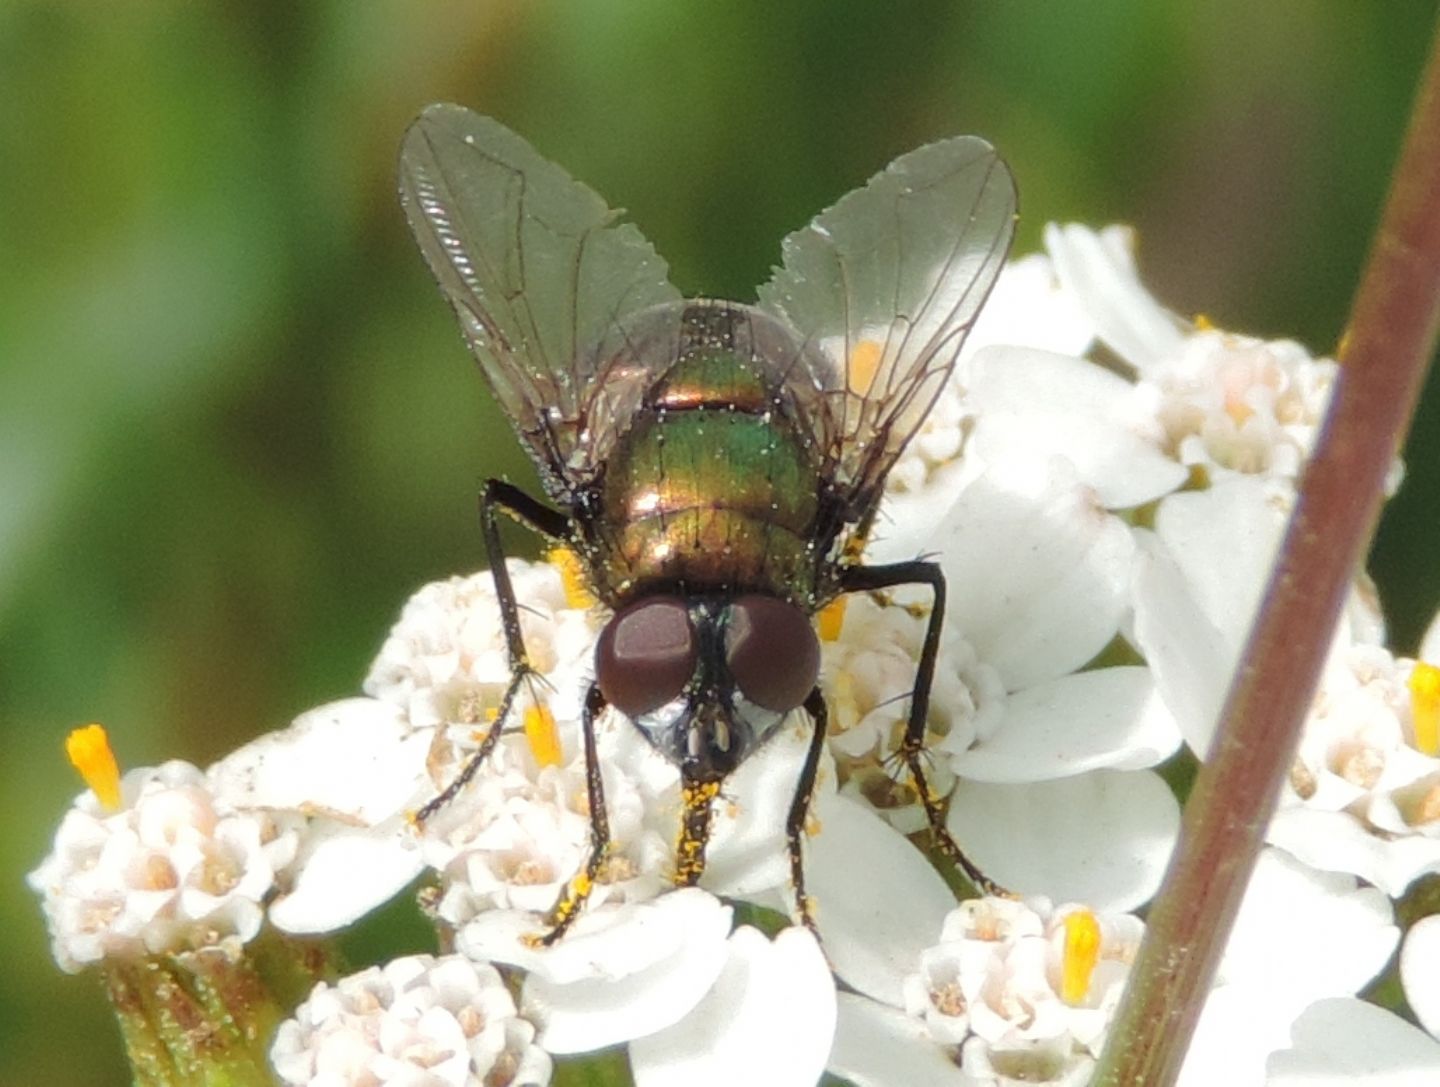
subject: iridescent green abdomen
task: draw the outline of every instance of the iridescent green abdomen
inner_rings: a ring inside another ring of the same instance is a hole
[[[603,516],[614,534],[606,543],[612,584],[674,583],[690,588],[757,589],[805,602],[813,593],[816,562],[813,546],[822,478],[813,453],[777,403],[778,389],[762,367],[730,350],[704,350],[678,360],[614,450],[606,466],[601,495]]]

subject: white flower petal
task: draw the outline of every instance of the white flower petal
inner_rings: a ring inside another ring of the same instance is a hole
[[[245,745],[210,768],[207,774],[215,793],[237,806],[322,812],[369,825],[380,822],[402,810],[426,784],[425,760],[430,740],[429,733],[411,731],[402,710],[390,704],[369,698],[352,698],[321,706],[299,716],[289,728],[270,733]]]
[[[706,892],[688,887],[649,902],[623,908],[623,922],[594,930],[595,920],[607,910],[582,914],[573,931],[548,950],[525,982],[522,1002],[526,1015],[541,1026],[541,1044],[553,1054],[589,1051],[647,1035],[674,1024],[691,1011],[713,984],[725,964],[732,911]]]
[[[354,922],[404,889],[425,867],[418,844],[407,832],[403,820],[375,828],[352,828],[337,824],[312,827],[305,842],[292,889],[269,906],[270,920],[283,931],[298,934],[328,932]]]
[[[1285,528],[1289,501],[1281,485],[1255,477],[1232,477],[1204,491],[1176,493],[1163,499],[1156,513],[1154,537],[1147,537],[1134,579],[1135,637],[1192,750],[1202,757],[1208,752],[1218,714],[1260,603]]]
[[[1130,529],[1098,505],[1092,492],[1078,483],[1066,461],[1054,458],[1044,464],[996,465],[969,486],[931,539],[950,581],[946,616],[975,648],[980,658],[999,672],[1010,691],[1071,672],[1097,654],[1113,638],[1125,609],[1135,545]]]
[[[1133,636],[1148,664],[1158,688],[1192,751],[1203,757],[1209,751],[1218,714],[1235,666],[1235,650],[1203,613],[1178,566],[1149,533],[1138,532],[1141,548],[1134,567],[1134,597]]]
[[[1399,971],[1407,1002],[1423,1026],[1434,1036],[1440,1037],[1440,916],[1432,914],[1414,923],[1405,936],[1399,962]]]
[[[1284,849],[1315,869],[1356,874],[1395,898],[1402,895],[1414,880],[1423,874],[1440,872],[1440,840],[1417,835],[1398,837],[1374,833],[1349,813],[1305,807],[1288,807],[1277,812],[1267,833],[1267,841]]]
[[[838,1022],[827,1070],[859,1087],[979,1087],[980,1082],[961,1071],[946,1052],[931,1039],[924,1023],[895,1009],[854,994],[840,993],[838,1005]]]
[[[1140,282],[1128,243],[1129,232],[1116,226],[1099,233],[1078,224],[1052,224],[1045,226],[1044,241],[1063,286],[1079,299],[1084,310],[1095,323],[1099,337],[1118,354],[1142,372],[1180,350],[1183,325],[1177,317],[1159,305]]]
[[[1279,849],[1269,848],[1261,853],[1236,920],[1219,972],[1226,982],[1262,990],[1272,1003],[1290,1007],[1293,1013],[1317,998],[1354,994],[1384,967],[1400,938],[1389,900],[1375,888],[1359,887],[1353,875],[1316,872]]]
[[[630,1061],[637,1087],[724,1087],[735,1084],[805,1085],[819,1080],[836,1030],[836,995],[833,979],[814,937],[802,928],[786,928],[773,942],[749,926],[737,929],[728,942],[728,958],[712,989],[686,1017],[672,1026],[630,1043]]]
[[[1294,1016],[1293,1009],[1276,1005],[1266,999],[1264,992],[1248,986],[1221,985],[1210,993],[1202,1010],[1178,1080],[1178,1087],[1261,1087],[1265,1082],[1265,1064],[1270,1054],[1288,1043],[1290,1025]]]
[[[1178,749],[1182,739],[1175,720],[1158,696],[1148,670],[1142,667],[1114,667],[1066,676],[1016,692],[1008,698],[996,733],[967,750],[950,756],[955,772],[972,780],[996,783],[1025,783],[1071,776],[1101,768],[1142,769],[1157,764]]]
[[[991,347],[977,354],[964,375],[968,386],[967,406],[975,413],[974,449],[989,463],[1000,463],[1017,456],[1038,457],[1061,456],[1073,463],[1082,482],[1095,490],[1102,505],[1113,510],[1135,507],[1170,492],[1185,482],[1189,470],[1160,449],[1157,435],[1145,435],[1134,429],[1134,386],[1117,375],[1083,359],[1014,347]]]
[[[960,780],[951,797],[947,825],[966,854],[991,878],[1018,894],[1044,894],[1057,901],[1082,901],[1101,911],[1128,911],[1146,902],[1159,886],[1179,829],[1179,806],[1166,784],[1152,772],[1102,770],[1066,779],[1023,786],[991,785]]]
[[[1074,297],[1060,287],[1049,259],[1043,254],[1035,253],[1010,261],[1003,269],[991,294],[973,326],[962,351],[962,363],[966,355],[996,344],[1019,345],[1049,351],[1078,355],[1089,348],[1094,338],[1094,324]]]
[[[1176,562],[1204,614],[1237,652],[1248,636],[1281,541],[1290,510],[1288,492],[1276,484],[1252,477],[1234,477],[1203,491],[1184,492],[1166,497],[1155,514],[1155,534]]]
[[[1318,1087],[1363,1084],[1367,1087],[1430,1087],[1440,1081],[1440,1043],[1389,1011],[1357,999],[1342,998],[1319,1001],[1301,1015],[1293,1028],[1294,1045],[1272,1055],[1268,1064],[1268,1087]]]
[[[817,927],[835,972],[854,988],[894,1006],[903,1003],[903,978],[917,968],[921,952],[937,938],[946,914],[955,907],[955,896],[925,857],[881,818],[845,797],[836,795],[818,809],[821,832],[809,841],[806,851],[806,883],[813,900]]]

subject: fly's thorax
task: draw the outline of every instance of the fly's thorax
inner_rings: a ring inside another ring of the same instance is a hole
[[[815,686],[821,651],[807,610],[778,597],[752,593],[731,597],[690,598],[659,592],[631,602],[613,615],[597,642],[595,665],[597,682],[607,701],[625,714],[656,748],[695,781],[720,781],[773,734],[790,712],[803,704]]]

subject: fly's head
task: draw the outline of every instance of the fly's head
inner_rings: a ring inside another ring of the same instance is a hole
[[[816,686],[821,649],[807,612],[782,598],[761,594],[692,599],[666,594],[647,595],[616,612],[602,632],[596,647],[596,680],[605,700],[625,714],[657,749],[680,768],[688,781],[719,782],[774,733],[789,712],[801,706]]]

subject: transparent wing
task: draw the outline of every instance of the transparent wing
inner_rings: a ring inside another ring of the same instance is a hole
[[[857,515],[875,505],[887,471],[921,423],[954,365],[962,343],[998,275],[1012,240],[1017,204],[1015,185],[1007,167],[987,141],[967,135],[932,144],[904,155],[783,242],[783,265],[759,292],[759,306],[782,318],[819,350],[807,352],[814,379],[830,409],[829,467]]]
[[[551,497],[564,498],[588,475],[598,459],[589,410],[606,380],[639,386],[648,376],[633,365],[616,369],[610,365],[634,315],[654,305],[680,300],[680,292],[668,282],[666,265],[645,238],[593,191],[538,154],[525,140],[495,121],[453,104],[428,106],[405,133],[400,158],[400,194],[410,226],[431,269],[456,312],[467,341],[493,391],[537,463]],[[638,399],[612,386],[603,398],[610,407]]]

